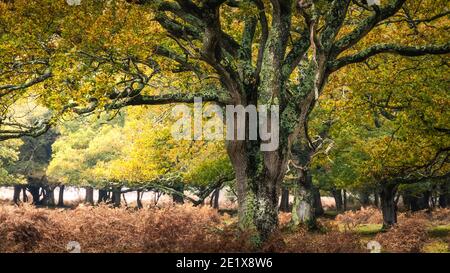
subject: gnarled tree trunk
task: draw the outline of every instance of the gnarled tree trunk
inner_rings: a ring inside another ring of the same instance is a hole
[[[286,159],[279,150],[270,152],[266,151],[260,151],[259,141],[228,141],[227,146],[227,150],[236,174],[236,185],[239,205],[238,214],[240,227],[246,229],[256,228],[261,241],[266,240],[277,227],[278,223],[278,188],[284,175],[286,168]]]

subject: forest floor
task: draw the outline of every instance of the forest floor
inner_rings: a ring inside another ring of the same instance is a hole
[[[450,209],[437,209],[431,212],[400,213],[397,226],[384,233],[381,229],[381,212],[374,208],[369,208],[337,214],[328,210],[324,216],[319,218],[320,230],[313,232],[308,231],[302,227],[293,228],[290,224],[291,213],[280,213],[280,228],[268,242],[258,248],[254,247],[254,236],[250,233],[243,233],[237,229],[236,218],[227,213],[221,213],[207,206],[197,208],[187,205],[155,207],[138,210],[131,208],[112,208],[105,205],[97,206],[86,206],[82,205],[69,209],[58,208],[52,209],[35,207],[25,204],[18,207],[3,203],[0,207],[0,252],[67,252],[73,250],[73,242],[80,247],[80,252],[262,252],[329,252],[333,253],[340,252],[350,253],[359,252],[369,252],[367,246],[368,242],[375,241],[381,244],[381,252],[449,252],[450,244]]]

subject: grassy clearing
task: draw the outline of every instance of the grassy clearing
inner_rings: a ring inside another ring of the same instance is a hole
[[[448,243],[443,240],[435,240],[429,243],[428,243],[423,247],[422,252],[427,253],[450,253],[448,246]]]
[[[428,231],[430,237],[439,238],[444,238],[449,236],[450,234],[450,224],[446,225],[440,225],[431,227]]]

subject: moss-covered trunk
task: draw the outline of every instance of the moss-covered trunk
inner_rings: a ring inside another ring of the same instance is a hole
[[[318,213],[316,210],[317,203],[315,199],[315,188],[312,182],[312,178],[310,174],[307,170],[300,170],[295,191],[294,203],[292,213],[292,222],[295,226],[300,224],[304,224],[310,229],[316,229],[317,226],[316,217]]]
[[[227,147],[228,152],[236,174],[236,185],[238,201],[238,214],[240,227],[247,230],[252,230],[256,231],[262,241],[266,240],[277,227],[278,223],[278,206],[279,188],[285,172],[286,158],[279,151],[267,152],[260,151],[257,142],[245,141],[229,141]]]

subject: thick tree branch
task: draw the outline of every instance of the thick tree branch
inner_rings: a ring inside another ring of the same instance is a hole
[[[28,88],[34,85],[42,82],[46,80],[51,77],[52,77],[52,73],[50,69],[47,69],[44,73],[38,76],[28,80],[21,84],[17,84],[17,85],[12,84],[0,85],[0,98],[14,91],[23,90]]]
[[[343,67],[350,64],[362,62],[373,56],[383,53],[387,53],[411,57],[427,55],[431,54],[434,55],[442,54],[446,54],[450,53],[450,43],[443,45],[411,46],[405,46],[394,44],[385,44],[375,45],[364,50],[356,54],[340,58],[336,60],[329,63],[328,68],[330,72],[334,72]]]
[[[333,55],[338,56],[342,52],[356,44],[364,37],[380,22],[392,16],[402,7],[406,0],[396,0],[387,6],[382,8],[374,7],[374,14],[362,21],[362,23],[353,30],[353,31],[336,42],[333,47]]]

